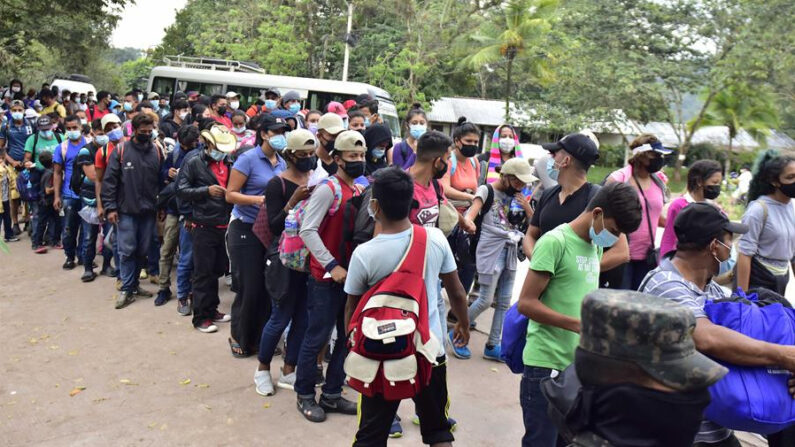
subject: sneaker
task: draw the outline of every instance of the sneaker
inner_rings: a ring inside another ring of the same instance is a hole
[[[83,261],[82,259],[78,257],[76,261],[76,265],[81,266],[83,265]]]
[[[115,283],[115,287],[117,291],[120,291],[122,287],[122,283],[121,279],[116,279]]]
[[[118,275],[118,270],[113,268],[109,266],[106,266],[108,267],[104,267],[101,271],[100,274],[107,277],[111,277],[116,278]]]
[[[501,345],[496,345],[490,348],[487,345],[484,350],[483,357],[485,359],[500,362],[504,362],[501,358]]]
[[[178,299],[178,306],[177,310],[180,315],[185,316],[190,316],[192,312],[190,303],[188,299]]]
[[[216,325],[214,325],[212,321],[208,319],[200,323],[199,325],[195,326],[195,328],[201,332],[206,333],[212,333],[217,332],[218,329]]]
[[[63,244],[59,242],[54,245],[53,248],[61,250],[63,250]]]
[[[262,371],[258,370],[255,370],[254,378],[255,388],[258,395],[265,396],[270,396],[274,395],[275,391],[270,373],[270,371],[266,370]]]
[[[325,381],[323,372],[323,368],[322,364],[318,364],[317,367],[317,372],[315,384],[316,387],[320,387],[324,385]]]
[[[232,278],[231,274],[228,274],[224,276],[224,280],[225,284],[229,287],[231,287],[232,283]]]
[[[298,411],[302,413],[306,419],[312,422],[322,422],[326,420],[326,411],[316,402],[314,398],[303,399],[299,397],[297,401],[297,405]]]
[[[46,254],[48,251],[47,247],[45,246],[39,246],[33,251],[37,254]]]
[[[75,268],[76,266],[76,264],[74,260],[67,259],[63,265],[62,266],[63,269],[66,270],[71,270]]]
[[[117,297],[115,305],[115,309],[121,309],[125,307],[135,301],[135,297],[129,292],[120,292]]]
[[[22,232],[19,226],[19,224],[14,224],[13,227],[13,232],[14,236],[19,236]]]
[[[388,438],[401,438],[403,434],[403,430],[401,425],[401,421],[400,417],[396,415],[394,419],[390,428]]]
[[[154,301],[154,305],[157,306],[161,306],[165,304],[171,299],[172,295],[172,293],[169,288],[165,288],[167,289],[159,290],[157,296],[157,297]]]
[[[227,322],[231,321],[231,316],[228,314],[223,313],[216,310],[213,320],[215,322]]]
[[[18,237],[14,236],[13,237],[5,239],[5,242],[17,242],[21,240]]]
[[[471,353],[468,347],[466,346],[459,347],[455,345],[454,338],[454,333],[452,330],[448,332],[448,339],[450,343],[454,356],[460,359],[467,359],[471,358]]]
[[[294,386],[297,376],[295,371],[285,375],[282,368],[282,373],[277,383],[277,387],[288,390],[294,390]]]
[[[159,285],[159,275],[150,275],[149,278],[149,282],[155,285]]]
[[[149,276],[146,270],[142,269],[140,272],[139,277],[139,279],[147,279]]]
[[[154,296],[154,294],[153,293],[141,288],[139,285],[133,292],[134,295],[141,297],[150,298]]]
[[[97,276],[93,271],[85,271],[81,277],[81,281],[84,282],[90,282],[94,280]]]
[[[351,415],[357,415],[357,404],[340,396],[336,398],[328,398],[324,395],[321,395],[319,402],[320,407],[327,413],[337,412],[342,414]]]

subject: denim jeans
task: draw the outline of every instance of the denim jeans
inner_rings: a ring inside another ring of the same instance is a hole
[[[82,209],[83,203],[80,198],[63,198],[62,203],[64,214],[63,240],[62,242],[67,260],[73,260],[77,257],[82,258],[82,252],[77,252],[78,244],[78,233],[83,221],[78,213]],[[79,244],[81,249],[83,244]]]
[[[193,262],[192,235],[180,222],[179,233],[179,258],[177,268],[177,275],[176,279],[177,287],[177,299],[186,299],[192,290],[192,284],[191,280],[193,269]]]
[[[157,223],[155,222],[151,241],[147,255],[146,264],[146,270],[149,276],[159,277],[160,242],[157,227]]]
[[[299,354],[295,390],[299,398],[315,398],[315,386],[317,357],[331,336],[332,331],[336,326],[338,335],[333,346],[331,360],[328,364],[325,383],[322,388],[323,395],[333,398],[340,397],[345,376],[343,365],[347,352],[344,322],[344,309],[347,297],[341,284],[319,281],[311,277],[308,281],[308,316],[306,333]]]
[[[141,269],[145,263],[155,224],[155,213],[146,213],[148,214],[135,215],[119,214],[119,220],[117,226],[117,240],[120,259],[120,277],[122,281],[122,291],[133,292],[138,286],[138,282]]]
[[[282,300],[278,305],[274,304],[270,318],[263,329],[259,347],[258,360],[263,364],[267,365],[271,363],[274,351],[282,334],[290,323],[290,328],[287,338],[286,352],[284,358],[285,364],[295,366],[298,360],[298,356],[305,336],[307,321],[307,274],[291,270],[289,280],[290,295]]]
[[[55,234],[58,218],[58,214],[53,207],[42,202],[36,204],[36,220],[37,220],[32,239],[32,245],[36,247],[45,245],[44,235],[46,231],[49,238],[49,242],[55,244]]]
[[[505,247],[497,259],[494,272],[490,275],[486,274],[479,274],[480,290],[478,299],[470,305],[468,313],[470,324],[483,312],[490,307],[495,295],[497,296],[497,304],[494,314],[488,339],[486,345],[492,347],[499,345],[503,326],[504,317],[510,304],[516,271],[504,269],[509,251]]]
[[[99,225],[91,224],[82,219],[83,252],[83,258],[82,258],[85,271],[88,272],[93,271],[93,263],[96,253],[96,244],[99,231]]]
[[[0,224],[2,224],[4,232],[4,238],[8,240],[13,238],[14,234],[12,224],[12,219],[11,217],[12,213],[10,205],[10,201],[3,201],[2,206],[3,212],[0,213]]]
[[[625,265],[624,276],[622,287],[625,290],[637,291],[641,283],[645,277],[654,267],[650,267],[645,260],[633,260]]]
[[[548,403],[540,388],[540,382],[543,378],[550,377],[552,369],[529,366],[525,365],[520,385],[520,404],[522,409],[525,433],[522,439],[522,447],[556,447],[557,430],[547,413]]]
[[[29,211],[29,224],[31,229],[31,243],[35,242],[35,239],[33,237],[38,227],[39,213],[39,202],[22,202],[23,206],[27,204]],[[41,245],[41,243],[38,244]]]

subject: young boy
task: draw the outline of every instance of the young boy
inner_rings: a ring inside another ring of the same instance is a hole
[[[408,217],[414,198],[414,180],[399,167],[383,168],[375,173],[371,201],[367,204],[370,213],[379,224],[380,233],[370,241],[359,246],[353,254],[345,286],[348,297],[345,311],[346,327],[361,297],[371,287],[395,270],[409,246],[414,226]],[[427,242],[425,271],[429,326],[440,347],[437,357],[438,366],[433,368],[430,384],[414,397],[424,443],[434,445],[450,445],[454,439],[451,432],[452,426],[446,414],[448,399],[446,380],[446,359],[443,345],[444,337],[440,308],[444,304],[437,282],[432,279],[440,277],[447,291],[453,311],[459,318],[453,337],[456,345],[467,344],[469,337],[469,330],[466,305],[466,293],[458,278],[455,261],[449,245],[440,229],[427,227]],[[362,395],[359,410],[359,426],[353,446],[385,445],[399,405],[399,401],[387,401],[378,396],[372,398]]]
[[[34,231],[32,244],[37,254],[43,254],[48,251],[44,243],[44,234],[46,229],[48,236],[48,242],[52,245],[58,244],[58,212],[53,208],[54,196],[54,188],[52,162],[52,153],[48,151],[44,151],[38,155],[38,163],[42,165],[43,171],[40,182],[36,187],[40,187],[40,201],[38,205],[38,214],[37,225]]]
[[[591,201],[586,210],[570,223],[565,223],[548,232],[537,241],[518,303],[518,311],[529,318],[526,346],[523,353],[524,369],[520,389],[520,402],[523,413],[525,431],[522,446],[555,446],[557,431],[547,413],[547,402],[540,390],[540,381],[546,377],[554,377],[574,361],[574,353],[579,341],[580,321],[580,307],[586,294],[598,288],[602,250],[615,244],[621,234],[629,234],[637,229],[641,221],[641,206],[635,189],[625,184],[613,183],[602,188]]]
[[[15,242],[20,240],[15,236],[12,224],[12,210],[10,202],[13,198],[13,193],[16,192],[16,173],[14,168],[11,164],[6,162],[5,153],[5,149],[0,149],[0,222],[4,228],[4,236],[5,242]]]

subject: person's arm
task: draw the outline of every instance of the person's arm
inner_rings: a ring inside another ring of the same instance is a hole
[[[628,241],[626,235],[622,233],[619,238],[610,250],[605,251],[600,262],[600,271],[603,272],[610,270],[630,261],[630,255]]]
[[[345,278],[346,270],[339,265],[338,262],[330,252],[321,238],[318,230],[334,201],[334,194],[328,184],[321,184],[315,188],[304,210],[303,218],[299,234],[306,247],[319,264],[323,266],[328,272],[338,276],[334,280],[338,282],[343,282]],[[337,273],[332,273],[335,269]]]
[[[443,187],[445,197],[450,200],[473,201],[475,197],[474,195],[458,190],[451,186],[450,181],[450,175],[449,170],[443,178],[438,181]]]
[[[528,260],[531,260],[533,251],[535,247],[537,241],[540,236],[540,228],[531,224],[529,225],[522,243],[522,247],[525,254]]]
[[[54,172],[53,176],[54,190],[54,201],[53,206],[55,210],[60,210],[62,205],[61,200],[61,189],[63,181],[63,166],[59,163],[53,163]]]
[[[443,286],[447,293],[451,309],[457,320],[454,330],[454,341],[457,346],[466,346],[469,342],[469,326],[467,294],[460,280],[457,270],[440,275]]]
[[[240,192],[243,186],[246,182],[248,178],[246,175],[234,168],[230,170],[230,175],[227,187],[226,196],[226,201],[232,204],[244,206],[251,205],[260,206],[264,203],[265,199],[264,195],[255,195],[257,196],[243,194]]]
[[[117,196],[121,173],[120,164],[118,157],[119,151],[114,151],[109,157],[102,182],[101,193],[101,200],[107,216],[116,211],[118,208]]]
[[[96,171],[93,164],[83,164],[82,167],[83,172],[86,177],[87,178],[92,182],[96,182],[97,178]]]
[[[748,226],[749,231],[742,235],[737,242],[737,252],[738,256],[736,281],[738,286],[744,290],[748,290],[750,283],[751,264],[752,258],[759,250],[760,237],[765,223],[765,210],[757,201],[748,206],[743,216],[742,223]]]
[[[187,162],[184,168],[182,175],[178,176],[177,183],[177,195],[179,199],[188,202],[202,202],[207,200],[210,195],[209,191],[210,187],[206,185],[200,186],[194,186],[196,169],[193,165],[202,162],[200,157],[194,157]]]
[[[551,309],[541,302],[540,298],[549,283],[552,275],[548,272],[537,271],[530,269],[525,279],[519,298],[517,309],[520,313],[540,324],[552,326],[568,330],[577,333],[580,331],[580,321],[576,319],[560,313]]]
[[[353,313],[358,305],[362,295],[352,295],[348,294],[348,296],[345,307],[345,312],[344,325],[346,336],[349,332],[348,329]]]
[[[268,184],[265,191],[265,205],[268,211],[268,223],[272,234],[278,234],[284,229],[284,225],[287,214],[286,209],[291,209],[288,198],[284,197],[282,189],[282,180],[277,176],[272,179]],[[285,191],[286,193],[286,184]]]
[[[750,278],[752,258],[749,256],[742,253],[738,252],[736,279],[737,287],[739,287],[746,291],[749,289]]]

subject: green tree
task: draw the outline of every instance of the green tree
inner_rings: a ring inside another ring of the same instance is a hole
[[[535,73],[538,79],[547,78],[545,50],[542,46],[545,41],[544,37],[550,31],[555,12],[558,6],[558,0],[511,0],[505,7],[495,14],[494,20],[486,20],[479,31],[468,37],[480,47],[466,61],[472,68],[479,69],[484,65],[503,61],[506,63],[505,99],[505,119],[510,121],[510,105],[513,69],[516,59],[525,55],[529,56]]]

